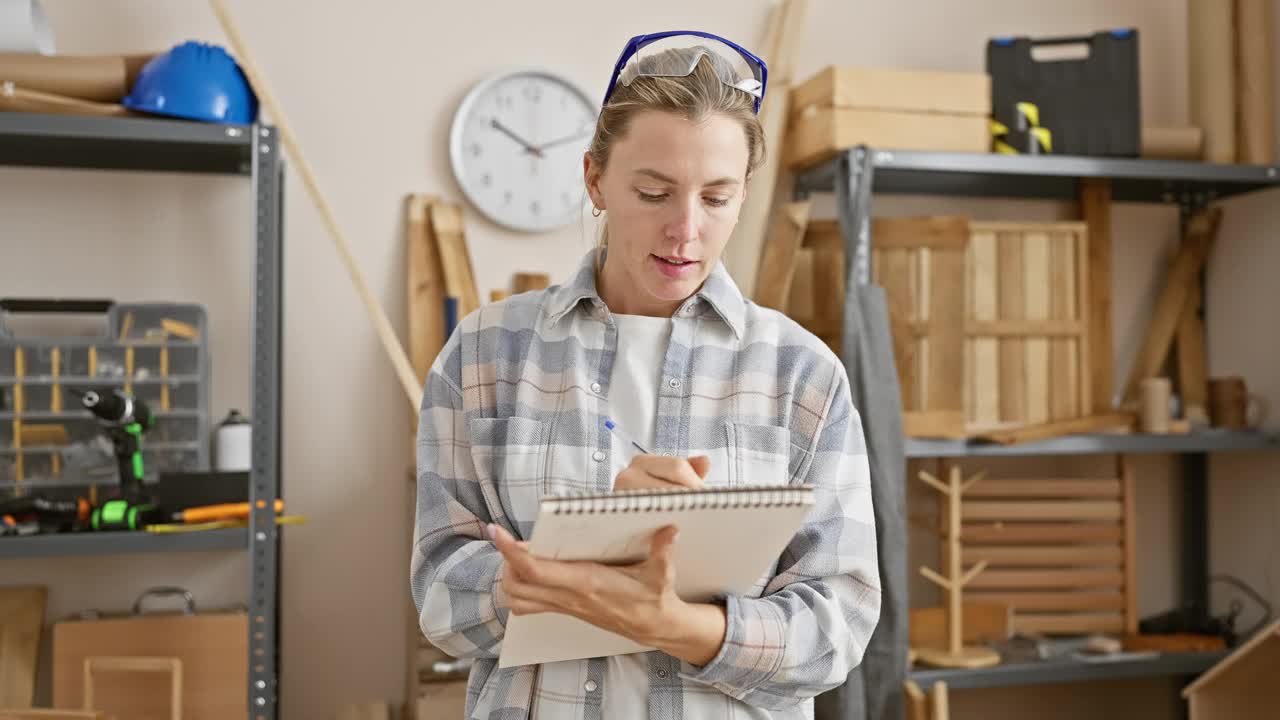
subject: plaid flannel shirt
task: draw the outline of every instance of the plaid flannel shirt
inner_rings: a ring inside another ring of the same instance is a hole
[[[721,483],[809,483],[817,488],[815,507],[776,563],[749,594],[726,597],[727,635],[717,656],[701,668],[657,651],[648,653],[650,720],[677,720],[689,712],[692,698],[720,693],[730,705],[725,717],[811,718],[813,696],[839,685],[860,661],[878,619],[881,600],[868,462],[858,411],[853,407],[845,368],[823,343],[782,314],[747,301],[719,263],[699,291],[677,309],[663,364],[652,451],[678,456],[709,455]],[[467,717],[503,720],[528,717],[539,666],[497,668],[508,613],[501,590],[502,558],[484,532],[485,523],[496,522],[522,540],[530,537],[540,496],[577,491],[607,491],[612,487],[611,436],[601,423],[607,413],[617,330],[595,288],[594,253],[588,253],[569,283],[508,298],[467,315],[448,340],[426,378],[417,442],[417,504],[409,586],[428,641],[457,658],[474,658],[468,685]],[[554,704],[572,711],[550,713],[591,720],[600,719],[605,660],[581,660],[573,688],[558,688]]]

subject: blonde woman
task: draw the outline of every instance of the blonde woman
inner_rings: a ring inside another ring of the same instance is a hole
[[[588,253],[567,283],[484,307],[463,320],[430,370],[420,419],[416,521],[410,583],[424,633],[432,643],[459,658],[472,658],[466,716],[493,720],[530,717],[674,720],[681,718],[812,718],[813,696],[839,685],[860,661],[878,618],[881,598],[868,466],[861,424],[844,368],[827,346],[783,315],[745,300],[720,261],[765,150],[757,115],[767,82],[765,63],[727,40],[700,33],[664,33],[633,38],[618,60],[583,166],[587,193],[605,227],[600,246]],[[522,541],[530,536],[539,498],[564,492],[760,484],[814,484],[818,499],[805,524],[752,592],[707,603],[685,602],[674,593],[673,528],[656,533],[648,560],[624,567],[535,559]],[[656,649],[646,653],[500,669],[497,663],[509,614],[563,612]],[[652,452],[624,465],[625,448],[603,424],[609,417]]]

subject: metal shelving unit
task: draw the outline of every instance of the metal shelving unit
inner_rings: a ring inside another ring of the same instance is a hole
[[[1198,652],[1165,654],[1118,659],[1081,660],[1070,658],[1033,661],[1013,661],[987,668],[968,670],[936,669],[912,671],[907,675],[924,689],[939,681],[945,682],[950,689],[1008,687],[1018,686],[1086,682],[1172,676],[1194,676],[1210,668],[1229,653],[1223,652]]]
[[[282,497],[280,457],[281,411],[282,268],[284,167],[276,129],[266,125],[236,126],[146,118],[105,118],[0,112],[0,165],[95,170],[119,170],[238,175],[252,182],[255,246],[251,388],[252,400],[252,456],[249,496],[254,508],[248,529],[216,530],[184,534],[104,533],[0,538],[0,558],[194,551],[246,551],[250,554],[249,599],[249,674],[246,680],[246,716],[255,720],[274,720],[277,716],[278,694],[279,534],[272,499]]]
[[[874,193],[1025,199],[1077,200],[1082,179],[1108,179],[1113,201],[1172,204],[1178,207],[1183,223],[1207,205],[1227,197],[1280,187],[1280,166],[1220,165],[1178,161],[1074,156],[903,151],[856,146],[797,176],[794,191],[799,199],[815,192],[834,192],[842,236],[845,242],[849,285],[870,283],[872,197]],[[906,444],[906,458],[1153,453],[1177,454],[1183,457],[1183,517],[1181,527],[1181,604],[1208,613],[1208,452],[1280,450],[1280,435],[1255,432],[1231,432],[1215,430],[1182,435],[1080,435],[1009,446],[958,441],[909,439]],[[1215,654],[1161,656],[1105,664],[1063,660],[1001,665],[990,669],[913,671],[910,676],[922,684],[944,679],[951,688],[988,687],[1162,675],[1196,674],[1211,666]]]

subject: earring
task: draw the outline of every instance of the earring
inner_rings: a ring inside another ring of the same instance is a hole
[[[601,216],[602,212],[600,208],[593,206],[592,215],[597,218]]]

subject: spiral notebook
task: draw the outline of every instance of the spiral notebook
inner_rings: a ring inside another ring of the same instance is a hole
[[[771,577],[782,550],[790,542],[814,504],[813,486],[756,486],[691,490],[643,490],[543,498],[528,547],[535,556],[567,560],[588,560],[617,564],[635,563],[647,557],[652,533],[665,526],[674,525],[680,529],[675,551],[677,594],[688,602],[704,602],[722,594],[745,594],[762,589]],[[509,615],[499,661],[501,667],[635,653],[652,649],[568,615],[543,613],[523,616]]]

